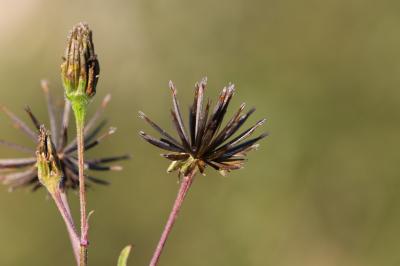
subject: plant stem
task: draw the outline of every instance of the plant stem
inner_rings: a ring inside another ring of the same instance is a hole
[[[81,244],[80,253],[80,266],[87,266],[87,249],[88,243],[87,234],[88,230],[86,208],[86,193],[85,188],[84,165],[84,128],[86,113],[86,105],[80,103],[72,102],[72,107],[75,115],[77,132],[78,155],[79,177],[79,187],[80,205],[81,237],[80,246]]]
[[[155,266],[157,265],[162,252],[168,237],[174,224],[186,195],[194,179],[195,173],[195,169],[188,174],[184,176],[181,182],[179,190],[177,196],[170,214],[157,246],[154,252],[153,256],[149,265],[151,266]]]
[[[80,249],[80,239],[73,221],[65,194],[58,189],[53,193],[51,193],[52,197],[53,198],[60,213],[65,223],[69,235],[73,250],[74,255],[77,262],[78,263],[79,263]]]

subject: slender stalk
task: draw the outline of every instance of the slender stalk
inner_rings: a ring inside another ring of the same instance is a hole
[[[87,266],[88,226],[88,219],[86,211],[86,199],[84,169],[84,130],[87,105],[96,92],[96,86],[98,81],[100,70],[99,63],[94,50],[94,46],[92,38],[92,32],[87,24],[81,22],[74,26],[67,39],[67,45],[61,66],[61,77],[65,91],[65,96],[71,103],[75,116],[77,132],[79,179],[79,185],[81,224],[80,241],[81,239],[80,266]]]
[[[155,250],[153,256],[149,265],[151,266],[155,266],[157,265],[162,252],[169,235],[176,220],[183,202],[188,191],[194,179],[195,174],[195,170],[193,170],[182,179],[178,193],[172,209],[164,229],[162,233],[161,237]]]
[[[81,235],[81,239],[80,258],[80,266],[87,266],[87,250],[88,242],[87,235],[88,227],[87,223],[86,204],[85,178],[84,175],[84,128],[86,113],[86,105],[74,102],[72,102],[72,108],[73,108],[76,120],[78,150],[79,181],[79,185],[80,207]]]
[[[73,221],[70,211],[68,203],[66,200],[65,194],[63,193],[58,190],[57,190],[53,193],[51,193],[52,197],[53,198],[60,213],[65,223],[69,235],[73,250],[74,255],[77,262],[78,263],[79,263],[80,257],[80,239]]]

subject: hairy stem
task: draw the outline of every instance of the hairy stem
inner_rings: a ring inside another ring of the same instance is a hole
[[[170,214],[157,246],[154,252],[153,256],[149,265],[151,266],[155,266],[157,265],[162,252],[164,248],[166,242],[179,213],[181,207],[187,193],[194,179],[195,173],[195,169],[189,173],[189,174],[185,175],[181,181],[180,188],[178,192],[177,196]]]
[[[80,254],[80,266],[87,266],[87,250],[88,242],[87,235],[88,227],[87,223],[86,204],[85,178],[84,175],[84,128],[86,113],[86,104],[72,102],[72,107],[75,115],[77,132],[78,154],[79,178],[79,185],[80,207],[81,235],[81,239],[80,243],[81,247]]]
[[[51,193],[52,197],[53,198],[60,213],[65,223],[69,235],[73,250],[74,255],[77,262],[78,263],[79,263],[80,253],[80,239],[75,227],[73,219],[71,215],[68,203],[65,194],[58,189],[53,193]]]

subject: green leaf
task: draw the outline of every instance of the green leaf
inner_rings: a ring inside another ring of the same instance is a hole
[[[127,265],[127,261],[132,247],[133,246],[129,245],[127,246],[121,251],[118,261],[118,266],[125,266]]]

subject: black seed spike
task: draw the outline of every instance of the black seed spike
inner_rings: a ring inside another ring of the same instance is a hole
[[[180,160],[185,160],[189,158],[190,156],[190,155],[183,153],[180,153],[176,154],[161,154],[162,157],[175,161]]]
[[[219,156],[216,154],[220,154],[226,150],[230,148],[236,144],[240,142],[252,134],[257,128],[265,123],[266,119],[263,119],[259,121],[254,125],[240,134],[240,135],[235,138],[222,146],[223,147],[218,148],[215,152],[216,155],[212,156],[214,158]]]
[[[148,123],[157,131],[163,136],[168,139],[177,146],[181,146],[180,145],[176,139],[174,138],[164,130],[161,128],[149,118],[141,111],[139,111],[139,118],[143,119],[144,120]]]
[[[64,106],[62,118],[61,129],[60,137],[60,141],[58,146],[59,150],[63,150],[67,144],[68,140],[68,127],[70,115],[71,107],[70,101],[66,100]]]
[[[180,113],[174,85],[170,81],[170,86],[173,96],[174,107],[171,111],[173,124],[179,136],[181,149],[178,151],[174,144],[163,134],[163,130],[157,126],[157,131],[164,137],[159,140],[140,132],[140,134],[147,142],[166,150],[172,151],[172,153],[160,154],[165,158],[173,161],[168,169],[169,172],[178,170],[178,176],[184,175],[196,167],[203,174],[206,164],[219,171],[222,175],[226,175],[230,171],[243,168],[247,152],[255,149],[259,145],[255,143],[267,135],[263,133],[261,136],[245,141],[258,127],[264,124],[265,120],[261,120],[257,123],[237,136],[229,142],[225,143],[229,138],[235,134],[248,118],[255,110],[254,108],[243,114],[244,104],[239,107],[239,109],[222,129],[220,130],[222,123],[235,90],[232,83],[223,89],[210,116],[209,114],[211,104],[209,100],[205,107],[203,105],[204,91],[206,80],[195,84],[195,93],[193,102],[189,109],[189,131],[190,142],[182,122],[182,117]],[[145,116],[140,114],[141,118]]]
[[[189,148],[189,141],[183,122],[182,116],[180,110],[178,101],[176,97],[177,92],[175,87],[171,80],[169,83],[170,90],[171,89],[173,101],[173,113],[175,113],[173,116],[175,120],[176,118],[177,127],[179,127],[182,135],[183,135],[184,139],[184,143],[185,142],[187,147]]]
[[[108,171],[117,170],[121,170],[123,169],[119,166],[108,166],[100,165],[92,163],[85,163],[87,167],[89,170],[102,171]]]
[[[117,161],[130,159],[132,157],[128,154],[120,156],[107,157],[95,159],[87,160],[85,161],[89,163],[99,164],[108,163]]]
[[[0,169],[5,168],[16,168],[25,167],[30,165],[34,165],[36,163],[36,159],[35,157],[31,157],[29,158],[23,158],[5,159],[0,159]]]
[[[86,177],[93,182],[97,184],[104,185],[110,185],[110,182],[96,177],[90,176]]]
[[[214,148],[216,148],[222,144],[223,144],[223,142],[227,140],[239,130],[241,126],[245,123],[251,114],[254,113],[255,109],[256,108],[251,108],[246,114],[242,115],[236,123],[228,130],[220,141],[214,143],[213,149]]]
[[[84,133],[87,134],[92,128],[96,123],[97,121],[101,116],[111,100],[111,94],[107,94],[103,99],[101,104],[97,109],[94,114],[89,120],[85,126],[85,128]]]
[[[236,125],[240,119],[240,116],[245,107],[245,105],[246,104],[242,103],[238,110],[235,114],[222,130],[219,133],[214,139],[210,145],[210,148],[214,148],[219,146],[221,143],[227,139],[226,136],[234,127],[235,123]]]
[[[41,81],[41,86],[46,98],[48,115],[49,116],[50,128],[51,132],[52,140],[56,147],[58,147],[58,140],[59,142],[58,135],[59,130],[57,127],[56,110],[55,112],[54,103],[49,88],[48,81],[44,80]]]
[[[267,136],[269,135],[266,132],[258,137],[255,138],[247,141],[231,148],[227,150],[226,151],[223,155],[222,158],[228,158],[246,149]]]
[[[205,132],[205,127],[208,121],[208,116],[211,104],[211,102],[209,99],[208,101],[204,111],[203,112],[200,117],[199,127],[198,132],[196,138],[196,154],[198,153],[197,150],[198,150],[197,147],[199,147],[202,139],[203,139]]]
[[[183,145],[187,150],[191,150],[189,142],[186,140],[188,139],[186,134],[184,130],[185,129],[181,127],[179,122],[179,118],[174,110],[171,110],[171,112],[173,123],[181,140]]]
[[[0,140],[0,144],[28,153],[36,159],[25,158],[13,159],[0,159],[0,181],[13,189],[17,187],[30,186],[35,190],[41,187],[37,176],[36,155],[35,150],[12,143]],[[60,164],[63,174],[63,178],[60,185],[63,190],[71,189],[75,189],[79,187],[77,160],[74,154],[76,148],[73,144],[68,145],[70,150],[66,152],[65,148],[67,145],[69,120],[71,107],[69,101],[65,101],[63,113],[58,133],[59,137],[56,148],[57,154],[60,158]],[[123,169],[120,165],[103,166],[102,164],[126,159],[130,156],[124,155],[125,156],[103,157],[105,158],[91,159],[95,162],[85,161],[86,167],[90,170],[115,171]],[[18,128],[32,139],[36,147],[38,140],[38,134],[31,129],[14,114],[5,107],[0,106],[0,109],[7,115]],[[90,131],[86,128],[85,138],[87,142],[86,150],[98,145],[103,139],[113,133],[116,130],[112,127],[108,132],[96,138],[97,134],[104,125],[102,122],[101,125]],[[36,128],[41,126],[39,121],[28,107],[27,111]],[[97,111],[96,118],[88,121],[96,121],[109,100],[109,96],[104,99],[101,107],[101,111]],[[53,120],[52,115],[57,114],[56,110],[49,110],[57,106],[49,107],[51,103],[48,103],[48,108],[50,123]],[[50,96],[47,85],[44,85],[44,91],[46,97]],[[27,171],[22,170],[27,168]]]
[[[175,147],[174,147],[167,143],[159,140],[149,135],[148,135],[142,131],[139,134],[143,139],[152,144],[162,149],[172,151],[178,152],[182,151],[180,150]]]
[[[107,124],[107,122],[105,119],[101,121],[99,125],[96,126],[92,131],[85,134],[85,142],[91,142],[99,133]]]
[[[39,130],[41,125],[41,124],[38,120],[34,115],[31,110],[29,106],[28,105],[25,109],[25,110],[29,116],[33,123],[36,129]]]
[[[21,120],[13,113],[4,106],[0,106],[0,109],[12,120],[16,127],[26,134],[28,136],[35,141],[37,141],[38,134],[33,131]]]
[[[24,146],[3,140],[0,140],[0,144],[14,149],[20,151],[33,154],[35,151],[35,150]]]
[[[203,116],[203,104],[204,92],[206,85],[207,79],[205,78],[196,86],[198,86],[197,93],[197,97],[195,97],[196,104],[195,117],[196,115],[195,120],[194,137],[195,139],[195,136],[198,136],[200,127],[201,119],[202,114]]]

